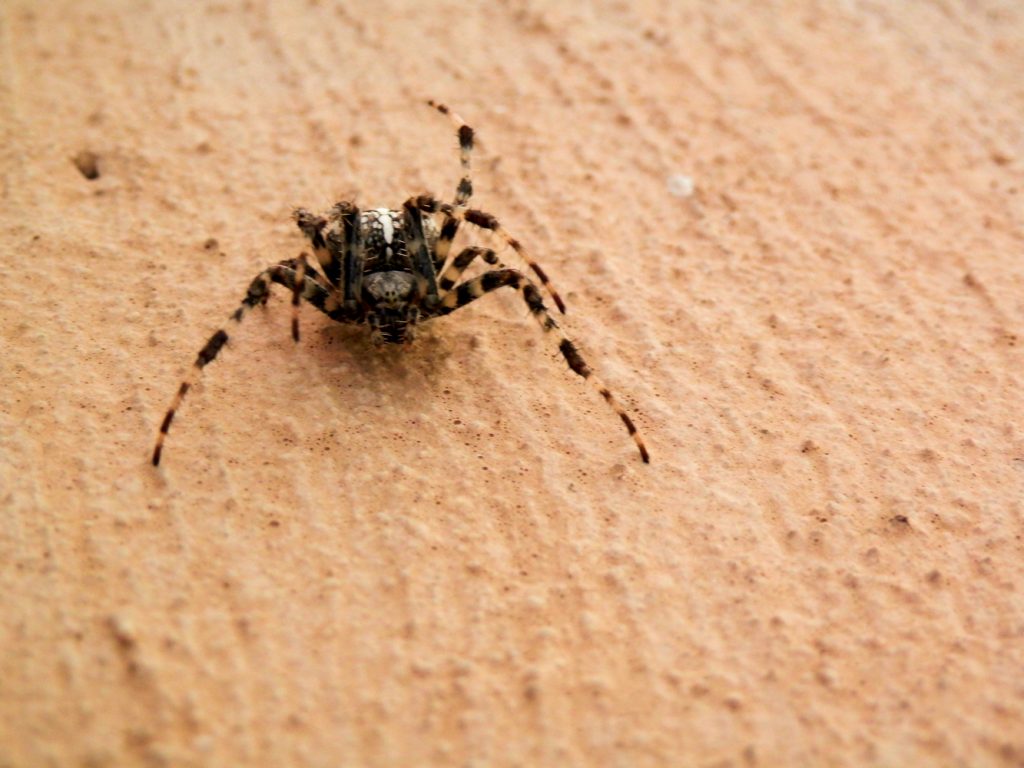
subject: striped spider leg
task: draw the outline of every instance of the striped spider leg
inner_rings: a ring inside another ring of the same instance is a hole
[[[293,291],[293,306],[292,333],[294,340],[298,340],[297,318],[295,314],[299,299],[304,299],[333,319],[340,319],[341,315],[328,287],[323,284],[317,274],[306,269],[304,253],[297,259],[287,260],[264,270],[252,280],[245,297],[229,319],[238,325],[250,310],[258,305],[265,305],[269,297],[271,283],[281,284]],[[222,327],[210,337],[198,354],[193,366],[180,385],[163,419],[152,455],[152,463],[155,467],[160,463],[163,445],[174,417],[185,396],[199,379],[205,366],[214,361],[229,338],[228,332]]]
[[[471,156],[474,145],[474,131],[462,118],[443,104],[428,100],[428,105],[449,117],[456,129],[460,150],[460,162],[463,174],[457,187],[453,204],[458,207],[464,207],[471,197],[473,192],[471,173]],[[461,221],[448,215],[444,214],[436,249],[439,271],[447,259],[450,249],[458,231]]]
[[[639,432],[628,414],[605,384],[594,374],[593,370],[585,361],[574,342],[568,338],[545,307],[539,289],[526,275],[516,269],[502,268],[488,271],[449,290],[442,296],[440,304],[424,318],[447,315],[489,293],[503,287],[513,287],[523,298],[531,314],[537,321],[546,339],[557,343],[557,348],[566,361],[570,369],[592,385],[619,417],[635,442],[644,463],[650,463],[649,453]],[[442,276],[440,282],[442,286],[454,281],[475,257],[480,256],[492,264],[493,250],[478,248],[467,248],[458,256],[453,264]]]
[[[493,226],[486,226],[472,219],[472,215],[480,212],[467,210],[467,205],[473,193],[473,187],[471,177],[471,155],[474,144],[474,131],[461,117],[443,104],[430,100],[427,104],[450,118],[457,131],[460,148],[460,159],[463,175],[457,187],[454,203],[440,211],[443,217],[443,221],[437,245],[437,254],[442,263],[446,260],[452,243],[462,221],[469,221],[493,232],[515,251],[537,276],[554,301],[560,312],[564,314],[566,310],[564,302],[544,270],[523,248],[519,241],[502,228],[495,217],[491,216]]]

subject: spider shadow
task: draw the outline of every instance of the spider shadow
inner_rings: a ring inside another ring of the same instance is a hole
[[[339,397],[344,397],[344,389],[373,389],[396,398],[413,398],[435,390],[440,394],[453,349],[450,342],[432,329],[421,328],[415,341],[407,344],[373,344],[368,328],[330,324],[315,329],[310,328],[303,335],[302,356],[319,368],[324,382],[329,384]],[[339,380],[339,374],[344,377],[344,381]]]

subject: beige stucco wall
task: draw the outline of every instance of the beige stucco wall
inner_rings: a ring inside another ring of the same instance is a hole
[[[0,300],[0,764],[13,766],[202,765],[701,765],[1020,765],[1024,760],[1024,128],[1024,10],[1018,2],[547,3],[63,2],[9,1],[0,8],[0,254],[4,277]],[[634,416],[653,455],[646,467],[614,414],[551,350],[513,291],[429,324],[408,349],[374,349],[364,329],[335,325],[307,306],[299,346],[290,341],[288,296],[249,318],[179,411],[159,471],[147,464],[158,424],[197,351],[233,310],[256,272],[303,249],[289,212],[353,196],[362,206],[396,206],[416,192],[452,195],[460,170],[451,125],[422,104],[429,97],[453,104],[478,131],[474,204],[495,213],[546,268],[570,306],[562,325]],[[70,160],[83,150],[97,153],[100,178],[87,181]]]

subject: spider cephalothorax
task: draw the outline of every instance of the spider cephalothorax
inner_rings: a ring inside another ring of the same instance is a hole
[[[495,234],[528,264],[562,313],[566,307],[542,269],[490,213],[466,207],[472,193],[470,162],[474,131],[444,105],[429,103],[452,119],[457,126],[463,174],[451,205],[424,194],[407,200],[400,210],[377,208],[360,211],[352,202],[342,201],[321,216],[300,207],[294,214],[295,222],[311,244],[319,271],[312,266],[306,253],[263,270],[250,284],[246,296],[230,318],[239,323],[250,309],[267,302],[271,283],[282,284],[292,291],[292,336],[299,340],[298,309],[303,299],[337,322],[369,325],[374,343],[400,343],[412,341],[417,323],[448,314],[505,285],[517,289],[547,338],[552,340],[572,371],[592,383],[620,417],[635,442],[644,462],[649,461],[647,450],[632,421],[608,389],[598,381],[576,347],[547,311],[537,285],[522,272],[503,265],[492,249],[470,245],[449,259],[452,243],[463,221]],[[163,443],[178,406],[204,367],[214,360],[229,337],[223,328],[212,335],[198,355],[190,375],[181,384],[161,424],[151,461],[159,465]],[[477,257],[496,268],[460,283],[463,273]]]
[[[414,338],[415,325],[420,313],[419,305],[423,298],[420,281],[410,272],[396,271],[384,271],[371,274],[365,280],[363,286],[363,302],[367,319],[373,329],[373,338],[376,343],[400,343]]]

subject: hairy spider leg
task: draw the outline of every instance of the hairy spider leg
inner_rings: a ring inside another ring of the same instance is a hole
[[[403,206],[404,227],[408,251],[416,273],[426,281],[425,292],[426,307],[436,306],[439,301],[437,278],[434,263],[430,257],[423,229],[422,213],[410,199]]]
[[[324,233],[330,223],[329,219],[315,214],[304,208],[298,208],[292,213],[298,227],[309,240],[318,263],[323,271],[328,283],[333,286],[339,286],[341,282],[341,260],[328,247]]]
[[[500,269],[490,271],[464,283],[445,295],[437,309],[430,314],[437,316],[448,314],[497,289],[507,286],[513,287],[519,292],[547,338],[558,341],[558,349],[568,364],[571,370],[591,384],[618,415],[636,444],[644,463],[650,463],[649,455],[643,440],[629,415],[607,387],[595,376],[592,368],[587,364],[576,346],[564,333],[549,313],[542,300],[539,288],[525,275],[516,269]]]
[[[471,157],[474,146],[474,131],[465,120],[446,105],[432,100],[427,100],[429,105],[448,117],[456,129],[460,150],[460,159],[463,175],[457,187],[453,205],[464,209],[472,196],[473,190],[471,172]],[[451,247],[459,229],[462,219],[454,217],[448,213],[443,213],[444,219],[435,248],[435,269],[440,274],[449,256]],[[484,258],[489,263],[503,268],[507,266],[499,260],[493,250],[485,249],[492,258]],[[462,268],[455,273],[453,284],[468,265],[468,261]],[[556,298],[562,310],[560,299]],[[464,250],[459,256],[466,255]]]
[[[307,254],[302,252],[296,261],[295,275],[293,279],[292,311],[291,324],[292,338],[297,344],[300,340],[299,325],[299,317],[300,303],[304,289],[305,284],[305,280],[308,270]]]
[[[525,253],[518,241],[498,226],[492,228],[484,226],[467,216],[456,216],[452,211],[442,211],[445,217],[435,250],[438,261],[444,265],[462,220],[468,220],[486,229],[491,229],[517,252],[535,273],[549,292],[562,314],[566,313],[564,303],[542,268]],[[474,131],[461,117],[446,105],[432,100],[427,100],[429,105],[448,117],[456,128],[460,147],[460,160],[463,172],[463,176],[458,185],[453,205],[457,208],[465,210],[473,192],[471,173],[471,156],[474,146]],[[490,216],[496,226],[497,218]]]
[[[344,201],[334,205],[326,217],[314,214],[305,208],[297,208],[293,214],[298,226],[310,241],[317,261],[323,271],[328,283],[342,294],[340,302],[350,319],[357,317],[365,259],[360,222],[360,210],[352,202]]]
[[[460,149],[460,159],[463,175],[458,185],[454,202],[456,206],[465,206],[471,197],[473,192],[471,176],[471,156],[474,146],[474,130],[456,113],[451,110],[445,105],[431,100],[426,103],[448,117],[456,128]]]
[[[315,273],[306,273],[300,284],[296,268],[301,262],[301,258],[282,262],[263,271],[253,279],[241,304],[229,318],[239,324],[250,309],[265,304],[269,297],[270,283],[274,282],[295,290],[296,285],[302,285],[301,297],[332,318],[343,323],[345,319],[338,310],[336,301],[326,286],[319,282]],[[189,373],[180,385],[162,421],[152,456],[152,465],[159,465],[164,442],[174,417],[185,396],[198,380],[204,367],[214,360],[229,339],[227,331],[222,328],[215,332],[200,351]]]
[[[454,206],[465,207],[473,193],[471,174],[471,156],[474,146],[474,131],[462,118],[443,104],[429,100],[429,105],[448,117],[456,128],[460,150],[460,161],[463,175],[457,187],[454,202]],[[435,245],[436,269],[439,273],[446,261],[460,225],[460,220],[445,214],[436,246]]]
[[[460,220],[445,215],[438,237],[435,247],[435,269],[439,272],[443,269],[449,254],[460,224]]]
[[[563,301],[545,272],[537,262],[532,258],[519,241],[508,233],[494,215],[477,209],[457,207],[440,201],[428,195],[420,195],[410,200],[417,208],[428,213],[444,213],[459,221],[466,221],[482,229],[491,231],[513,249],[537,276],[554,301],[560,312],[564,314],[566,309]]]
[[[344,263],[343,307],[350,318],[358,314],[365,260],[365,252],[362,240],[361,216],[359,208],[352,202],[344,201],[335,205],[330,215],[341,224],[342,231],[332,227],[327,238],[327,245],[336,258],[342,258]]]
[[[469,246],[462,250],[458,255],[439,277],[438,282],[439,288],[442,294],[447,294],[459,280],[467,267],[478,257],[482,258],[485,262],[491,265],[503,266],[492,249],[476,246]]]
[[[461,220],[446,216],[435,247],[435,269],[439,275],[451,269],[453,262],[445,269],[445,264],[456,232]],[[499,260],[495,252],[488,248],[483,248],[479,251],[487,251],[491,256],[484,259],[490,264],[505,267],[504,263]],[[467,264],[456,274],[461,274]],[[465,249],[459,255],[465,254]]]

